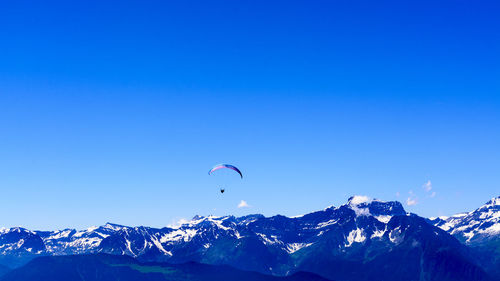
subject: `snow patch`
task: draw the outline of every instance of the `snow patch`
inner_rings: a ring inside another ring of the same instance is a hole
[[[371,236],[370,238],[372,239],[373,238],[377,238],[381,237],[385,234],[386,230],[385,229],[383,230],[378,230],[374,231],[374,232]]]
[[[269,238],[264,234],[260,233],[256,233],[262,240],[265,243],[263,244],[269,245],[278,244],[282,244],[282,242],[278,240],[276,235],[270,235],[270,238]]]
[[[368,208],[359,208],[356,206],[355,205],[351,205],[351,209],[355,212],[356,216],[369,216],[371,215]]]
[[[314,243],[288,243],[285,250],[290,254],[291,254],[301,249],[309,246],[313,244]]]
[[[376,219],[381,222],[387,224],[390,220],[392,217],[393,216],[385,215],[381,215],[379,216],[375,216]]]
[[[69,236],[73,230],[62,230],[64,231],[60,231],[56,232],[52,235],[47,238],[48,239],[55,239],[68,238]]]
[[[238,239],[244,238],[244,236],[241,236],[239,232],[235,230],[234,233],[235,237]]]
[[[320,223],[319,223],[315,229],[320,229],[337,223],[338,221],[338,219],[333,219],[328,221]]]
[[[198,230],[190,229],[178,229],[166,234],[160,238],[160,243],[175,242],[182,241],[187,242],[191,240],[196,234]]]
[[[397,244],[398,243],[401,241],[402,241],[403,237],[401,235],[401,231],[400,227],[397,227],[389,233],[389,237],[390,241]]]
[[[347,238],[347,242],[345,245],[345,247],[349,247],[355,242],[360,243],[366,240],[366,236],[364,236],[363,231],[362,229],[358,228],[357,229],[350,232]]]
[[[496,234],[500,232],[500,223],[497,223],[493,225],[479,232],[490,234],[492,234],[490,235]]]

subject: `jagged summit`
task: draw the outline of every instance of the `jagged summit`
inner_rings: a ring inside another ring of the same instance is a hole
[[[473,243],[476,241],[481,241],[487,237],[500,235],[500,196],[493,198],[477,209],[467,213],[462,213],[448,217],[429,218],[431,223],[450,233],[465,243]]]
[[[500,206],[500,196],[496,196],[498,197],[495,197],[488,201],[486,204],[482,206],[482,208],[485,207],[489,207]]]
[[[204,218],[204,216],[199,215],[195,215],[192,219],[192,221],[199,220]]]

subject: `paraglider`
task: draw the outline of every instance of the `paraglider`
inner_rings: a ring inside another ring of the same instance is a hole
[[[243,177],[243,176],[240,170],[236,167],[232,165],[228,164],[217,164],[219,165],[215,165],[212,169],[209,170],[208,174],[211,175],[214,171],[225,168],[230,169],[235,171],[239,174],[242,179]]]
[[[217,164],[219,165],[215,165],[212,169],[209,170],[208,174],[211,175],[212,175],[213,172],[220,169],[229,169],[234,171],[239,174],[239,175],[242,180],[243,176],[241,172],[238,168],[232,165],[228,164]],[[225,192],[225,188],[224,187],[220,187],[220,192],[221,194]]]

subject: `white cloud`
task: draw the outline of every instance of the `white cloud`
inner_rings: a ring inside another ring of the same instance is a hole
[[[246,208],[250,207],[246,201],[242,200],[241,201],[238,205],[237,207],[240,208]]]
[[[422,186],[426,192],[428,192],[432,190],[432,184],[430,180],[427,180],[429,181]]]
[[[434,198],[436,196],[436,192],[434,190],[429,196],[432,198]]]
[[[417,204],[417,199],[415,198],[408,197],[406,203],[408,206],[412,206]]]
[[[400,196],[400,192],[398,192],[400,191],[396,192],[396,197],[399,197]]]

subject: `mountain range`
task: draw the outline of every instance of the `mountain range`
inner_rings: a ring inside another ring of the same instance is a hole
[[[481,207],[471,212],[458,214],[450,217],[444,217],[430,218],[429,221],[434,225],[446,231],[473,250],[476,254],[476,258],[479,260],[483,267],[494,276],[500,276],[500,197],[492,199]]]
[[[250,271],[269,276],[289,276],[310,272],[331,280],[345,281],[378,280],[500,280],[500,197],[494,198],[476,210],[449,217],[423,218],[405,211],[401,203],[395,201],[385,202],[363,196],[353,196],[343,205],[336,207],[332,206],[322,210],[296,217],[252,215],[241,217],[195,216],[192,220],[177,227],[152,228],[148,227],[129,227],[109,223],[99,227],[93,227],[85,230],[33,231],[19,227],[0,230],[0,264],[10,267],[33,268],[41,260],[47,262],[47,257],[63,258],[68,257],[90,256],[102,258],[101,254],[130,257],[139,263],[152,263],[178,265],[194,262],[212,266],[229,266],[235,270]]]

